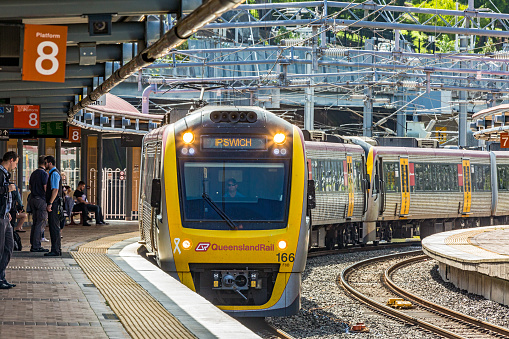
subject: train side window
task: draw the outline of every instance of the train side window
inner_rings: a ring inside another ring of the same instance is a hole
[[[498,178],[498,186],[499,190],[509,190],[509,165],[499,165],[497,166]]]
[[[362,165],[361,161],[354,161],[354,165],[355,185],[355,189],[359,192],[363,191],[362,190],[362,173],[363,173],[362,169]]]
[[[372,190],[372,194],[378,194],[380,189],[379,185],[379,181],[380,179],[379,174],[378,163],[375,163],[374,167],[373,168],[373,181],[372,179],[373,185]]]
[[[399,167],[399,163],[397,162],[385,162],[383,163],[383,167],[385,182],[385,188],[386,192],[400,192],[400,188]]]
[[[491,190],[491,174],[489,166],[490,165],[471,164],[471,176],[472,188],[474,192],[489,191]]]

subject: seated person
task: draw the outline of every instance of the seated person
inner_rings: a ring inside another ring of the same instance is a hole
[[[245,196],[241,193],[237,191],[238,185],[235,179],[233,178],[231,178],[227,180],[227,188],[228,192],[223,196],[226,198],[244,198]]]
[[[20,194],[17,185],[16,188],[11,194],[12,200],[11,208],[10,212],[11,216],[11,221],[14,228],[14,223],[17,221],[14,231],[21,232],[27,232],[22,229],[23,225],[28,218],[27,214],[24,209]]]
[[[72,191],[70,187],[70,186],[65,185],[67,186],[63,186],[64,204],[64,212],[67,217],[71,218],[74,205],[74,200],[72,196]]]
[[[82,181],[80,181],[77,188],[74,193],[74,197],[76,201],[72,211],[75,212],[81,211],[84,222],[83,223],[84,226],[91,226],[87,221],[88,217],[88,212],[95,212],[96,225],[108,225],[103,219],[100,206],[94,205],[87,201],[86,196],[84,192],[85,187],[85,183]]]

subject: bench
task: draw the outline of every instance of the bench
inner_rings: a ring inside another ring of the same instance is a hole
[[[70,221],[69,225],[83,225],[84,220],[82,211],[78,211],[76,212],[71,212]],[[74,221],[74,217],[76,216],[78,215],[80,219],[79,218],[79,223],[77,223]],[[91,213],[95,213],[93,212],[89,212],[89,214]]]
[[[80,211],[78,212],[71,212],[70,221],[69,225],[83,225],[83,221],[82,212]],[[74,221],[74,217],[77,215],[79,215],[79,223],[77,223]]]

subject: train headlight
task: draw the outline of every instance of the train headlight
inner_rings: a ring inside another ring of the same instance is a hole
[[[273,139],[276,144],[283,144],[285,142],[286,136],[282,133],[279,133],[275,134]]]
[[[194,136],[192,132],[186,132],[185,134],[184,132],[183,139],[184,143],[189,144],[193,142],[194,140]]]
[[[281,250],[285,250],[287,247],[287,242],[284,240],[280,240],[278,243],[278,248]]]
[[[183,249],[187,250],[191,248],[192,246],[192,242],[190,240],[186,239],[185,239],[182,244]]]

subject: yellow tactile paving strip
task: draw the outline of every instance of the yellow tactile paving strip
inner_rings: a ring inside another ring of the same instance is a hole
[[[138,236],[138,232],[133,232],[106,237],[80,246],[78,251],[71,252],[73,257],[104,297],[123,325],[132,338],[168,338],[172,337],[185,338],[197,338],[143,288],[124,272],[106,255],[108,248],[118,242]]]
[[[445,239],[445,244],[455,248],[461,251],[480,257],[490,259],[500,258],[502,256],[500,254],[487,250],[473,244],[470,239],[472,239],[478,235],[482,233],[492,231],[496,229],[476,229],[478,230],[467,231],[450,236]]]

